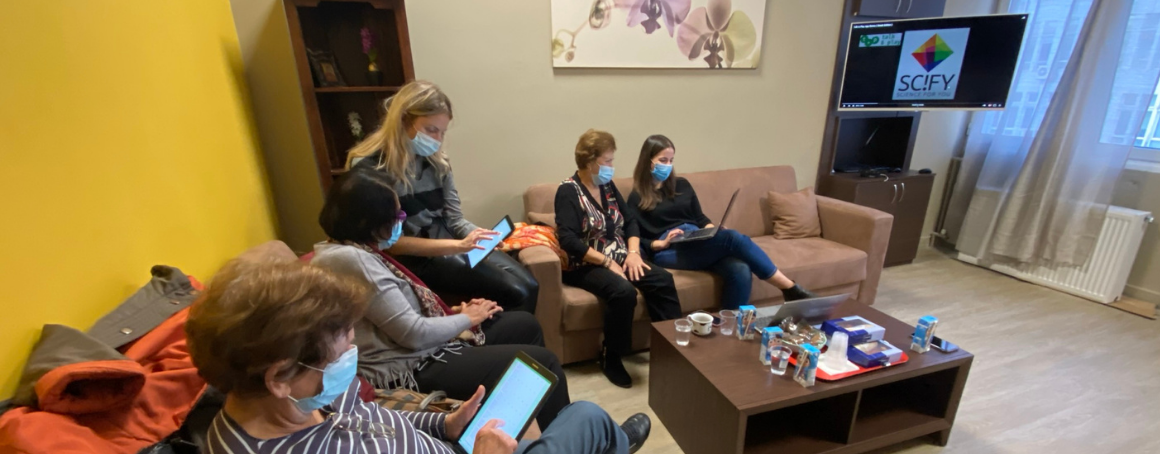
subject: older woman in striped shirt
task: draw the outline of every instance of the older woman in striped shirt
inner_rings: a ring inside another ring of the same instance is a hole
[[[366,308],[365,289],[359,284],[303,263],[250,263],[234,261],[216,275],[201,300],[192,307],[186,326],[191,357],[206,381],[227,394],[223,409],[214,420],[207,435],[207,453],[292,453],[456,453],[458,449],[446,440],[456,440],[478,409],[485,391],[482,386],[457,412],[446,414],[391,411],[358,399],[357,348],[352,344],[354,324]],[[648,416],[637,414],[618,427],[603,410],[591,403],[577,402],[565,408],[539,439],[516,442],[495,426],[500,422],[492,421],[477,434],[473,454],[556,453],[631,453],[639,449],[648,434]]]

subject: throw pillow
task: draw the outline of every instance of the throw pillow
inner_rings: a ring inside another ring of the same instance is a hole
[[[793,193],[785,193],[769,192],[767,198],[773,223],[773,234],[775,239],[793,239],[815,237],[819,237],[821,233],[816,197],[812,187]]]

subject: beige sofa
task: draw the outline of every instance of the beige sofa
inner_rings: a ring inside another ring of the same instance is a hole
[[[694,186],[706,216],[719,222],[734,189],[741,190],[727,226],[751,237],[792,280],[821,295],[853,293],[861,303],[870,304],[874,302],[893,219],[891,215],[877,210],[825,197],[818,196],[818,208],[822,231],[821,238],[777,240],[772,237],[772,222],[766,202],[768,191],[787,193],[798,190],[793,168],[788,166],[767,167],[682,174]],[[560,260],[550,249],[540,246],[520,251],[519,258],[541,284],[536,315],[543,328],[546,345],[565,363],[597,358],[602,332],[602,305],[595,296],[583,290],[562,284]],[[722,280],[707,272],[672,270],[683,312],[718,307]],[[524,194],[525,213],[554,214],[554,199],[558,183],[533,185]],[[649,322],[642,298],[638,296],[633,335],[633,349],[648,348]],[[751,300],[756,306],[779,304],[783,301],[781,292],[772,285],[755,279]],[[619,179],[614,181],[626,199],[631,191],[631,180]]]

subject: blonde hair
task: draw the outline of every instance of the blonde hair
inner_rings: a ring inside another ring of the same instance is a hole
[[[411,151],[408,129],[417,118],[446,113],[449,117],[453,117],[451,101],[433,82],[416,80],[405,85],[393,96],[384,101],[386,113],[379,128],[349,150],[347,157],[346,168],[350,169],[356,158],[365,158],[381,151],[379,162],[375,164],[376,169],[384,171],[409,188],[415,176],[411,170],[412,162],[416,157]],[[435,168],[440,178],[450,172],[450,164],[446,153],[441,149],[436,153],[426,158]]]
[[[607,132],[594,129],[590,129],[581,135],[575,149],[575,161],[579,169],[583,169],[598,158],[602,154],[606,151],[616,149],[615,138]]]

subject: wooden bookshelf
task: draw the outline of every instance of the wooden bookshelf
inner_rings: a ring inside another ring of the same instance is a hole
[[[347,152],[358,140],[351,132],[348,117],[352,112],[359,115],[364,136],[378,128],[384,113],[383,102],[414,77],[404,0],[283,0],[301,93],[304,101],[312,145],[323,189],[328,190],[335,177],[341,174],[345,164]],[[307,49],[329,53],[344,82],[337,86],[322,86],[314,75]],[[375,85],[368,75],[369,58],[363,53],[360,31],[365,26],[376,34],[377,66],[382,74],[381,84]]]

